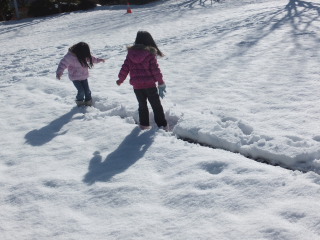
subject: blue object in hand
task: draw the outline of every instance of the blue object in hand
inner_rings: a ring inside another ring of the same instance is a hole
[[[164,84],[160,85],[158,87],[159,96],[162,98],[164,98],[165,94],[163,93],[166,93],[166,85]]]

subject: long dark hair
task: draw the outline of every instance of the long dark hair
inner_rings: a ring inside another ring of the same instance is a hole
[[[140,44],[147,46],[154,47],[157,51],[157,55],[161,57],[165,55],[160,51],[155,42],[153,38],[149,32],[145,31],[138,31],[137,34],[135,42],[135,45]]]
[[[87,43],[83,42],[80,42],[76,44],[69,48],[69,51],[75,54],[76,55],[78,60],[83,67],[93,68],[93,62],[92,57],[90,51],[89,45]]]

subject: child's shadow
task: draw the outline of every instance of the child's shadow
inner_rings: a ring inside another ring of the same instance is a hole
[[[60,133],[59,132],[63,126],[69,122],[75,114],[79,112],[76,108],[72,108],[69,112],[56,119],[50,123],[46,126],[45,126],[40,129],[36,129],[29,132],[25,135],[26,143],[27,143],[33,146],[40,146],[45,144],[52,140],[56,136],[65,134],[67,131]]]
[[[103,162],[100,152],[96,151],[93,155],[94,155],[89,164],[88,173],[84,177],[83,181],[89,185],[91,185],[98,181],[105,182],[110,180],[114,176],[126,170],[136,162],[141,159],[147,150],[151,145],[153,141],[154,131],[151,130],[142,132],[137,126],[132,131],[123,141],[118,147],[115,151],[109,154]]]

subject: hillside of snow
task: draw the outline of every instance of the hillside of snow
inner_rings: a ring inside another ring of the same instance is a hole
[[[79,239],[221,239],[298,239],[311,240],[320,238],[320,126],[320,81],[320,3],[315,0],[226,0],[219,3],[202,0],[163,1],[142,6],[131,6],[133,14],[126,14],[126,6],[108,7],[100,6],[91,11],[62,14],[47,17],[5,22],[0,22],[0,84],[2,106],[0,128],[0,240]],[[126,55],[126,46],[133,44],[138,30],[145,30],[151,33],[165,57],[158,59],[167,87],[167,93],[162,102],[171,132],[160,131],[152,121],[152,130],[142,132],[138,127],[138,104],[128,79],[119,87],[115,82]],[[93,107],[75,107],[76,90],[65,72],[61,81],[54,78],[57,65],[70,46],[81,41],[89,43],[93,56],[105,58],[107,62],[97,64],[90,71],[89,83],[95,103]]]

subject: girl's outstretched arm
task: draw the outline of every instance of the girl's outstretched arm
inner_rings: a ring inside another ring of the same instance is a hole
[[[94,64],[96,63],[105,62],[105,59],[99,58],[92,56],[92,60]]]

